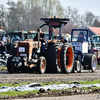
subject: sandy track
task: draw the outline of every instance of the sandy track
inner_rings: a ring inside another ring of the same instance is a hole
[[[90,73],[87,71],[80,73],[76,73],[64,74],[60,73],[62,74],[43,74],[27,73],[18,73],[10,74],[5,70],[0,70],[0,83],[9,83],[16,82],[14,83],[18,82],[16,83],[22,82],[20,83],[25,82],[37,82],[35,83],[42,82],[47,82],[62,81],[75,81],[84,80],[82,81],[87,80],[93,80],[100,79],[100,70],[98,70],[94,73]],[[96,94],[91,93],[93,94],[84,94],[76,95],[68,96],[52,97],[43,97],[33,98],[35,99],[31,98],[27,98],[27,100],[99,100],[100,98],[100,94],[94,93]],[[17,97],[15,100],[25,100],[25,98],[23,99],[19,98],[21,99],[17,99]],[[98,99],[97,97],[98,95]],[[13,100],[15,99],[11,99]]]
[[[37,98],[23,99],[13,99],[16,100],[100,100],[100,94],[96,94],[98,93],[94,94],[88,94],[76,95],[68,96],[54,97],[41,97]]]
[[[100,79],[100,70],[98,70],[94,73],[90,73],[87,71],[80,73],[76,73],[64,74],[60,73],[62,74],[42,74],[28,73],[19,73],[9,74],[5,69],[4,71],[0,71],[0,83],[8,83],[12,82],[10,83],[15,82],[47,82],[62,81],[72,81],[87,80],[93,80]]]

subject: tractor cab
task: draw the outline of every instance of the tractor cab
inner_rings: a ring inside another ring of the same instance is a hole
[[[72,44],[75,48],[75,53],[83,53],[81,54],[85,53],[88,53],[89,48],[88,47],[88,30],[84,29],[72,29],[71,34],[71,42]]]
[[[100,47],[100,35],[93,35],[92,38],[95,42],[97,47]]]
[[[95,47],[91,50],[96,54],[98,65],[100,65],[100,35],[94,35],[93,34],[92,39],[95,43]]]
[[[21,41],[25,40],[25,36],[28,34],[27,31],[13,31],[11,32],[7,32],[8,38],[8,44],[11,44],[15,41]]]
[[[13,46],[17,46],[18,41],[24,41],[25,40],[25,36],[28,34],[27,31],[10,31],[12,32],[7,32],[7,53],[10,54],[11,49]]]
[[[37,32],[33,30],[34,31],[28,31],[28,34],[26,35],[26,39],[34,39],[35,35],[36,37]]]

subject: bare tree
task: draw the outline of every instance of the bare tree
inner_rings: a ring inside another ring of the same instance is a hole
[[[97,19],[95,19],[94,23],[91,25],[94,27],[100,27],[100,21]]]
[[[64,9],[64,16],[66,16],[66,18],[69,18],[71,22],[72,22],[76,25],[80,24],[79,23],[80,16],[77,9],[76,8],[72,8],[69,6],[65,8]]]
[[[48,17],[52,16],[56,16],[63,17],[64,14],[63,9],[59,0],[42,0],[42,7],[43,7],[45,12],[47,13],[46,16]]]
[[[14,31],[12,30],[17,30],[16,26],[17,26],[18,19],[17,14],[17,8],[16,3],[12,1],[8,1],[7,4],[9,6],[7,11],[6,16],[7,17],[6,21],[8,21],[8,25],[6,26],[8,26],[8,30]]]
[[[4,29],[5,27],[5,9],[4,5],[0,5],[0,27],[1,25]]]
[[[86,28],[92,26],[93,23],[95,19],[94,14],[91,12],[86,12],[85,14],[81,16],[81,23],[80,21],[81,26],[79,27]]]
[[[36,30],[43,22],[40,21],[40,18],[44,17],[57,16],[62,17],[66,16],[65,17],[70,19],[70,21],[66,26],[62,28],[62,32],[65,32],[70,33],[72,28],[87,28],[89,26],[99,26],[100,22],[98,18],[91,12],[87,12],[83,15],[81,15],[79,14],[77,9],[76,8],[72,8],[69,6],[65,8],[62,8],[61,4],[59,0],[19,0],[17,3],[13,1],[8,1],[7,3],[8,7],[5,12],[4,6],[0,8],[0,25],[3,25],[1,26],[6,27],[7,31],[22,30],[27,30],[25,31],[32,30]],[[45,32],[45,29],[44,30]]]

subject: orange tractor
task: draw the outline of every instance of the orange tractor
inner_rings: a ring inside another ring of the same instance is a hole
[[[53,73],[57,72],[70,73],[73,71],[74,59],[74,51],[72,46],[71,43],[67,42],[64,43],[60,41],[61,37],[61,27],[62,25],[66,25],[68,23],[69,19],[63,18],[65,19],[57,18],[41,18],[40,20],[44,21],[46,23],[42,25],[38,28],[37,36],[38,36],[33,39],[26,39],[25,41],[21,41],[18,43],[17,52],[16,56],[11,56],[8,60],[7,64],[7,68],[9,73],[20,72],[20,71],[23,72],[29,68],[31,71],[35,71],[32,69],[35,69],[38,73],[42,74],[46,72],[50,72]],[[41,34],[41,28],[44,26],[48,26],[49,30],[49,37],[48,35],[49,40],[47,42],[41,41],[40,42]],[[54,40],[52,37],[53,28],[59,28],[59,40]],[[45,49],[44,47],[43,45],[45,45]]]

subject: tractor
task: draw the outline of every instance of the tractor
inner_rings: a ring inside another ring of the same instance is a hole
[[[87,29],[72,29],[71,34],[71,44],[73,45],[75,53],[75,61],[73,69],[74,72],[81,72],[82,69],[92,71],[90,72],[95,72],[96,70],[96,63],[97,65],[96,60],[97,62],[96,56],[93,52],[92,49],[92,45],[90,45],[90,42],[88,38],[89,38],[89,30]],[[81,36],[82,34],[83,36],[84,37]],[[78,38],[82,37],[81,38],[81,39]]]
[[[98,65],[100,65],[100,35],[93,35],[92,38],[93,41],[95,41],[95,47],[91,50],[96,54],[97,58]]]
[[[93,35],[92,38],[96,43],[96,46],[100,47],[100,35]]]
[[[5,41],[6,35],[6,31],[2,29],[2,26],[0,29],[0,41],[3,41],[5,43],[8,41]]]
[[[67,73],[71,73],[73,69],[74,61],[74,49],[71,43],[67,42],[64,43],[60,41],[61,37],[61,26],[63,26],[67,24],[69,20],[70,19],[63,18],[59,18],[53,17],[55,18],[41,18],[40,20],[45,22],[44,24],[40,26],[37,30],[37,40],[36,38],[32,39],[27,39],[23,41],[19,41],[18,44],[17,50],[17,54],[8,58],[7,67],[9,73],[22,72],[28,71],[29,68],[32,72],[34,70],[41,74],[44,74],[46,72],[53,73],[60,72]],[[43,26],[48,26],[49,34],[48,34],[49,36],[46,42],[42,43],[42,41],[40,41],[40,37],[42,33],[41,30]],[[53,29],[56,29],[54,28],[59,28],[59,40],[54,40],[53,37]],[[45,48],[43,53],[43,45],[41,44],[45,44]]]
[[[3,55],[4,53],[7,57],[8,55],[6,53],[6,46],[7,42],[6,37],[7,39],[6,31],[2,29],[2,26],[0,29],[0,66],[6,66],[6,57],[5,59],[4,55]],[[3,53],[2,55],[2,51]]]

